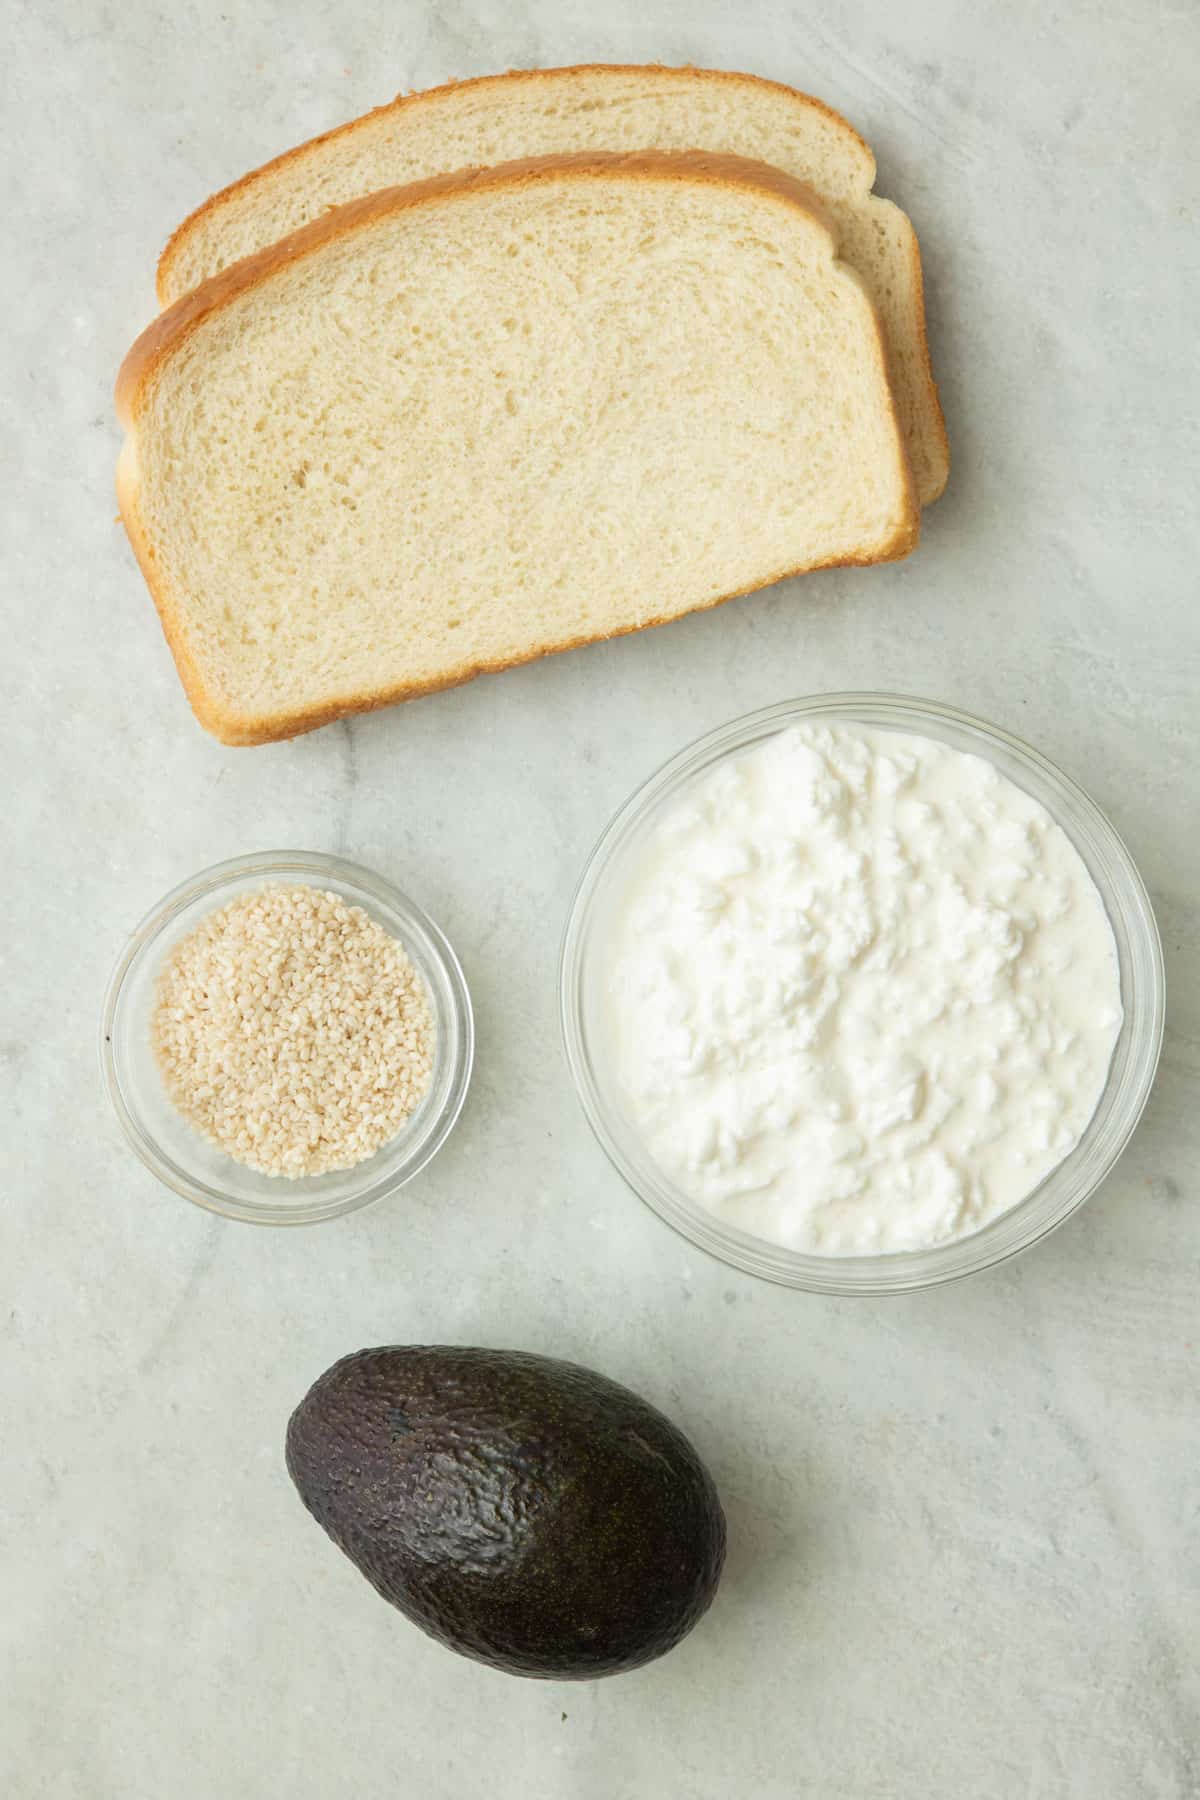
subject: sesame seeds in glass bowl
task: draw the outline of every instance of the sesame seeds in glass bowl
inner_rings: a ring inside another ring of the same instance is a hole
[[[369,1204],[411,1180],[444,1143],[464,1103],[473,1059],[473,1019],[465,979],[455,954],[436,924],[413,902],[373,872],[319,852],[285,851],[244,856],[208,869],[169,893],[134,932],[114,971],[103,1009],[100,1048],[103,1077],[119,1121],[138,1156],[167,1186],[208,1210],[256,1223],[299,1224],[328,1219]],[[278,1040],[268,1057],[262,1048],[259,1017],[271,1018]],[[278,985],[289,986],[281,1031]],[[338,1055],[342,1036],[355,1041],[352,1057]]]

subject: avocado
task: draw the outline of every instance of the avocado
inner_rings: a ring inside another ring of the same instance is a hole
[[[392,1347],[363,1350],[336,1362],[312,1387],[288,1422],[287,1467],[306,1507],[385,1599],[447,1647],[512,1674],[551,1679],[588,1679],[635,1668],[671,1650],[707,1609],[718,1583],[725,1551],[725,1522],[713,1481],[688,1441],[663,1415],[631,1391],[586,1368],[531,1354],[462,1347]]]

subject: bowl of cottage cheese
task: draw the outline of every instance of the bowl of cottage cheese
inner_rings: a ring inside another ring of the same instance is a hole
[[[736,720],[684,750],[634,794],[603,833],[577,891],[562,946],[561,1009],[567,1057],[588,1119],[616,1168],[653,1210],[694,1242],[742,1269],[795,1286],[834,1292],[903,1291],[981,1269],[1033,1244],[1077,1208],[1112,1168],[1145,1105],[1161,1048],[1164,990],[1161,948],[1147,892],[1121,839],[1089,797],[1041,754],[995,727],[936,703],[883,695],[831,695],[790,703]]]

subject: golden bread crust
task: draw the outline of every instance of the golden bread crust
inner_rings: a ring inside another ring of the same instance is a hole
[[[825,234],[835,255],[837,244],[819,201],[807,186],[773,167],[736,156],[691,152],[584,153],[536,158],[448,175],[366,196],[329,212],[279,242],[227,268],[175,303],[143,332],[123,361],[116,383],[116,412],[128,435],[118,464],[117,493],[121,516],[159,616],[186,693],[200,723],[227,745],[248,745],[286,739],[346,717],[438,691],[551,654],[670,621],[681,614],[664,615],[611,632],[536,645],[509,659],[467,661],[437,680],[349,694],[305,710],[266,717],[228,712],[209,691],[188,651],[183,628],[140,514],[137,475],[137,431],[141,407],[156,372],[209,318],[279,272],[345,236],[403,212],[496,189],[512,190],[545,180],[620,179],[698,183],[751,189],[803,214]],[[898,458],[905,472],[905,513],[878,554],[841,557],[780,569],[688,610],[703,610],[791,576],[824,567],[864,565],[907,556],[919,539],[919,512],[899,423],[892,406],[892,426]],[[837,265],[860,289],[874,324],[874,349],[880,383],[887,387],[887,353],[881,324],[859,277],[845,265]]]
[[[225,207],[232,198],[258,185],[277,170],[309,159],[319,148],[350,135],[372,120],[440,103],[447,95],[509,87],[515,83],[548,85],[564,79],[611,75],[622,77],[684,75],[704,82],[768,89],[819,113],[843,130],[863,154],[870,167],[870,187],[876,166],[872,150],[848,121],[822,101],[789,86],[762,77],[730,71],[660,65],[582,64],[550,69],[516,70],[444,83],[435,88],[407,93],[287,150],[222,188],[190,213],[168,240],[157,265],[157,294],[162,307],[170,304],[170,275],[184,245],[201,222]]]

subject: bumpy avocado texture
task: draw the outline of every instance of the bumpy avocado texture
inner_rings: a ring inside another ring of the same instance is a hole
[[[620,1385],[587,1369],[535,1355],[469,1348],[393,1347],[360,1351],[339,1361],[319,1378],[289,1420],[286,1464],[306,1507],[382,1595],[430,1635],[456,1651],[511,1673],[551,1679],[587,1679],[634,1668],[670,1650],[693,1626],[712,1600],[725,1556],[725,1522],[712,1479],[685,1437],[657,1410]]]

